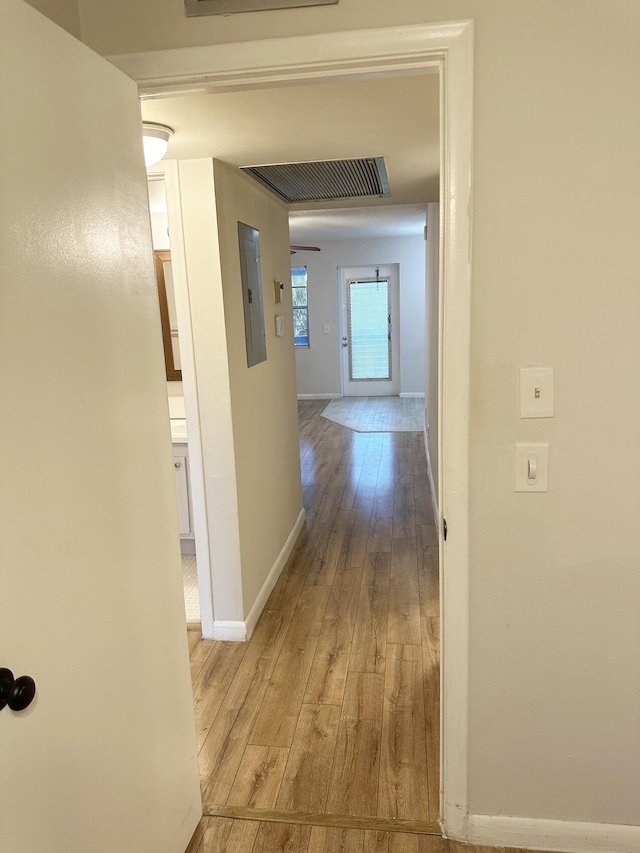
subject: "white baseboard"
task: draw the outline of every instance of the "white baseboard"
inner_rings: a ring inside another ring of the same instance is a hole
[[[292,552],[299,534],[304,524],[306,515],[303,507],[288,537],[253,604],[246,618],[246,639],[250,638],[267,601],[288,559]]]
[[[236,641],[242,642],[247,640],[247,629],[245,621],[218,620],[214,620],[213,627],[213,640]]]
[[[271,592],[275,585],[287,561],[293,550],[294,546],[305,520],[305,510],[302,508],[291,531],[288,536],[286,541],[271,569],[248,614],[245,621],[227,621],[215,620],[213,627],[213,640],[242,641],[249,640]]]
[[[426,393],[422,392],[401,392],[399,395],[400,398],[424,398]]]
[[[538,850],[557,851],[561,853],[633,853],[640,850],[640,826],[550,820],[471,814],[468,818],[468,843],[472,844],[502,847],[511,847]]]
[[[342,398],[343,395],[340,393],[319,393],[317,394],[298,394],[297,397],[298,400],[326,400],[337,399]]]

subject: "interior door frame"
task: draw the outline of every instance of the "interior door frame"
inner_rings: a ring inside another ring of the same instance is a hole
[[[466,840],[468,817],[469,545],[470,339],[471,297],[473,98],[473,20],[400,26],[153,51],[108,57],[114,64],[137,81],[141,97],[150,98],[187,92],[223,91],[328,80],[350,80],[373,75],[390,75],[429,70],[439,74],[441,136],[440,227],[439,408],[439,536],[442,636],[441,691],[441,824],[445,836]],[[446,517],[449,534],[445,544],[442,535],[442,521]]]
[[[381,264],[377,265],[363,265],[355,267],[339,267],[339,311],[341,331],[340,338],[341,387],[343,396],[397,396],[400,391],[400,323],[399,288],[399,273],[398,264]],[[392,319],[390,356],[391,360],[391,377],[388,391],[371,390],[374,382],[370,385],[363,384],[360,392],[347,394],[348,373],[345,367],[345,350],[350,353],[350,347],[344,348],[344,338],[349,337],[348,320],[347,290],[349,283],[355,280],[375,280],[376,270],[379,270],[380,281],[389,281],[389,306]]]

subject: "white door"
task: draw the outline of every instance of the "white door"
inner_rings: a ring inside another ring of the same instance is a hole
[[[342,335],[341,341],[343,386],[343,396],[374,396],[395,395],[399,394],[399,314],[398,269],[396,265],[374,267],[342,268],[341,273]]]
[[[36,679],[37,695],[27,710],[0,709],[0,848],[8,853],[183,853],[201,812],[183,605],[172,460],[157,294],[155,288],[136,84],[20,0],[1,0],[0,11],[0,116],[0,430],[0,666]]]

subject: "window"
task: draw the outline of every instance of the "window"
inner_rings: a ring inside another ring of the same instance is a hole
[[[349,365],[350,381],[391,380],[391,319],[389,299],[389,280],[348,280]]]
[[[293,309],[294,343],[296,347],[309,347],[309,332],[307,286],[307,267],[294,267],[292,270],[292,299]]]

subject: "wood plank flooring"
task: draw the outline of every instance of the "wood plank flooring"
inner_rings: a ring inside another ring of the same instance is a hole
[[[306,525],[248,644],[203,641],[192,631],[189,636],[202,785],[206,817],[189,850],[193,851],[343,850],[348,851],[442,850],[417,844],[423,836],[405,832],[408,846],[390,828],[437,832],[439,801],[439,662],[437,537],[430,508],[423,438],[421,433],[358,433],[321,417],[325,402],[300,402],[301,463]]]
[[[325,826],[310,824],[290,824],[278,822],[251,820],[215,816],[203,818],[186,853],[289,853],[496,853],[497,848],[475,845],[467,845],[434,835],[388,830]],[[509,853],[533,853],[519,848],[508,848]]]
[[[196,831],[186,853],[494,853],[495,848],[468,846],[441,838],[437,822],[439,805],[439,615],[437,537],[430,508],[423,440],[420,433],[357,433],[321,417],[324,402],[300,402],[301,457],[306,524],[250,641],[244,644],[204,641],[192,630],[189,640],[205,816]]]
[[[304,401],[299,406],[304,499],[308,520],[249,643],[210,642],[188,632],[205,813],[185,853],[495,853],[495,848],[466,845],[440,837],[437,823],[439,804],[439,620],[437,537],[431,514],[422,434],[410,433],[357,433],[321,417],[324,402]]]

